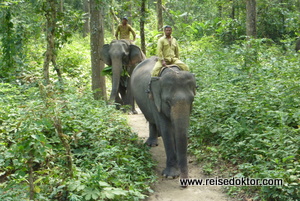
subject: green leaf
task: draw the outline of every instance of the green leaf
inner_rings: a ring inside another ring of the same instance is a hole
[[[101,187],[109,187],[110,186],[107,182],[101,181],[98,182]]]
[[[85,187],[86,189],[86,186],[82,184],[77,187],[77,191],[80,191],[84,189]]]
[[[102,70],[101,75],[104,76],[112,76],[112,66],[107,66]]]
[[[98,189],[94,189],[89,187],[87,189],[86,187],[83,194],[86,200],[96,199],[98,198],[100,193]]]

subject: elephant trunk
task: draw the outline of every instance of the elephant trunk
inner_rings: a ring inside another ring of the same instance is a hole
[[[171,109],[171,117],[174,128],[174,132],[175,136],[174,135],[175,141],[176,153],[178,165],[180,169],[180,177],[183,178],[188,178],[187,156],[187,137],[189,124],[189,120],[191,105],[183,101],[178,101]]]
[[[120,79],[122,71],[122,59],[120,58],[112,58],[112,89],[110,97],[110,102],[114,102],[115,101],[117,96],[118,96],[119,87],[120,83]]]

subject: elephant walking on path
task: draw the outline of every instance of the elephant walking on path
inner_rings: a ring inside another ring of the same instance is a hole
[[[146,143],[150,146],[157,146],[157,138],[161,135],[164,143],[166,155],[167,157],[166,166],[162,174],[167,177],[176,177],[180,175],[181,178],[188,178],[187,155],[187,135],[189,123],[189,118],[191,111],[196,89],[196,83],[194,74],[186,71],[181,71],[177,68],[167,68],[162,72],[160,77],[151,77],[151,72],[157,60],[157,57],[151,57],[138,65],[133,72],[131,78],[131,84],[134,97],[140,109],[149,123],[149,137]],[[148,91],[150,81],[151,79],[150,92],[146,93]]]
[[[115,102],[124,105],[131,105],[133,113],[136,113],[134,106],[134,102],[129,83],[130,83],[130,77],[136,65],[140,63],[141,61],[145,60],[145,56],[139,47],[130,43],[129,41],[125,40],[114,40],[109,44],[105,44],[101,51],[101,61],[102,59],[106,65],[112,66],[112,88],[110,97],[109,101],[111,103]],[[123,71],[127,71],[130,76],[124,75]]]

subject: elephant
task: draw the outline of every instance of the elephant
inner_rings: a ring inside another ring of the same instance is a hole
[[[173,177],[188,178],[187,155],[187,136],[189,124],[189,118],[192,109],[192,105],[196,91],[196,84],[195,75],[189,72],[179,70],[179,68],[165,68],[159,77],[151,77],[151,72],[157,60],[157,57],[152,57],[140,63],[134,70],[131,77],[131,82],[134,99],[149,123],[149,137],[146,142],[147,145],[152,146],[157,146],[157,140],[159,136],[162,136],[166,154],[166,168],[162,171],[162,175],[166,177]]]
[[[112,87],[111,94],[109,100],[110,104],[114,102],[126,105],[131,105],[131,109],[134,114],[136,113],[133,97],[131,91],[130,85],[128,84],[130,81],[130,77],[136,65],[142,61],[145,60],[145,56],[139,47],[130,43],[129,41],[125,40],[113,40],[110,44],[106,44],[102,47],[101,52],[101,60],[106,64],[112,67]],[[129,76],[123,74],[123,70],[127,71]],[[119,96],[120,93],[121,99]]]

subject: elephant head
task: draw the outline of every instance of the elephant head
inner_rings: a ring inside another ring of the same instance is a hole
[[[101,51],[101,61],[102,59],[106,65],[112,66],[112,85],[113,83],[110,99],[110,101],[115,101],[118,94],[119,87],[121,75],[124,68],[125,68],[130,75],[136,65],[145,59],[145,57],[141,50],[138,46],[134,45],[129,42],[125,40],[115,40],[108,44],[104,45]]]
[[[169,143],[174,144],[175,150],[175,156],[177,164],[180,170],[181,178],[188,178],[187,161],[187,136],[189,124],[189,118],[191,111],[196,89],[196,83],[194,74],[184,71],[173,71],[171,69],[160,77],[153,77],[151,81],[151,98],[154,103],[156,109],[164,118],[169,120],[171,125],[168,129],[173,137],[169,138]],[[166,150],[167,152],[173,150]]]

